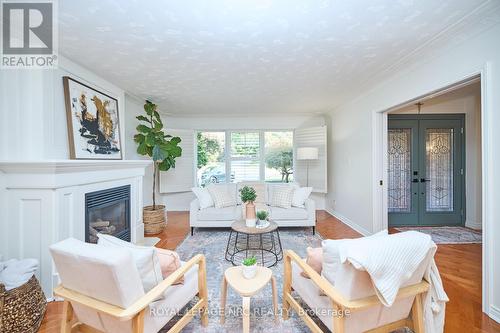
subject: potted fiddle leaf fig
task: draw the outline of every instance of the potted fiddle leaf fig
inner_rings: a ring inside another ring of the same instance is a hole
[[[144,115],[140,115],[135,118],[141,123],[136,127],[137,133],[134,137],[134,141],[138,144],[137,153],[141,155],[150,157],[153,162],[152,206],[143,207],[143,218],[145,234],[155,234],[160,232],[164,229],[166,222],[165,205],[156,205],[156,186],[159,174],[159,171],[167,171],[171,168],[175,168],[175,159],[182,155],[182,148],[178,145],[182,140],[178,137],[173,137],[164,132],[164,126],[160,116],[157,110],[157,105],[147,100],[144,106]]]

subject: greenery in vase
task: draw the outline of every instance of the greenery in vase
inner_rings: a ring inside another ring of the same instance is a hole
[[[254,188],[247,186],[245,186],[239,190],[240,194],[241,201],[244,203],[254,202],[256,200],[257,196],[256,192]]]
[[[247,258],[243,260],[242,264],[245,266],[251,266],[255,265],[257,261],[255,257],[256,256],[252,256],[252,257]]]
[[[181,141],[180,137],[175,137],[165,134],[164,130],[164,126],[160,116],[157,110],[157,105],[147,100],[144,106],[145,115],[140,115],[136,117],[141,123],[135,128],[138,132],[134,137],[134,141],[138,144],[137,153],[144,156],[149,156],[153,161],[153,186],[152,190],[153,204],[153,210],[156,210],[155,188],[159,171],[166,171],[171,168],[175,168],[175,159],[182,155],[182,148],[178,145]]]
[[[256,213],[257,218],[262,221],[266,220],[268,216],[269,215],[267,211],[261,210]]]

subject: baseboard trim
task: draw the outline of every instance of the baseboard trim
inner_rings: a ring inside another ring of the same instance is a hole
[[[340,220],[340,221],[356,231],[364,236],[367,236],[372,234],[372,233],[357,224],[348,218],[336,211],[331,209],[325,208],[326,211],[331,215]]]
[[[466,220],[465,225],[466,227],[476,230],[480,230],[482,229],[482,225],[481,223],[473,222],[467,222]]]
[[[498,323],[500,323],[500,309],[493,305],[492,306],[491,304],[490,309],[489,317]]]

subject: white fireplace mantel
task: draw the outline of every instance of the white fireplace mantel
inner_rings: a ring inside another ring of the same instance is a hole
[[[47,297],[51,298],[53,288],[58,282],[57,272],[53,268],[48,246],[56,242],[69,237],[85,240],[85,193],[127,185],[131,187],[131,242],[141,242],[143,238],[142,207],[143,206],[142,185],[145,169],[152,163],[147,160],[39,160],[37,161],[0,161],[0,261],[13,258],[35,258],[39,260],[40,266],[37,276]]]

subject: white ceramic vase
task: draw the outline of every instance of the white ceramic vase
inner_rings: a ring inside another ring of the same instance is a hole
[[[254,218],[252,219],[247,219],[245,220],[246,224],[247,227],[252,228],[256,226],[256,219]]]
[[[256,266],[257,268],[257,264],[255,264],[251,266],[242,265],[242,273],[244,278],[247,279],[253,279],[256,275],[257,271]]]

